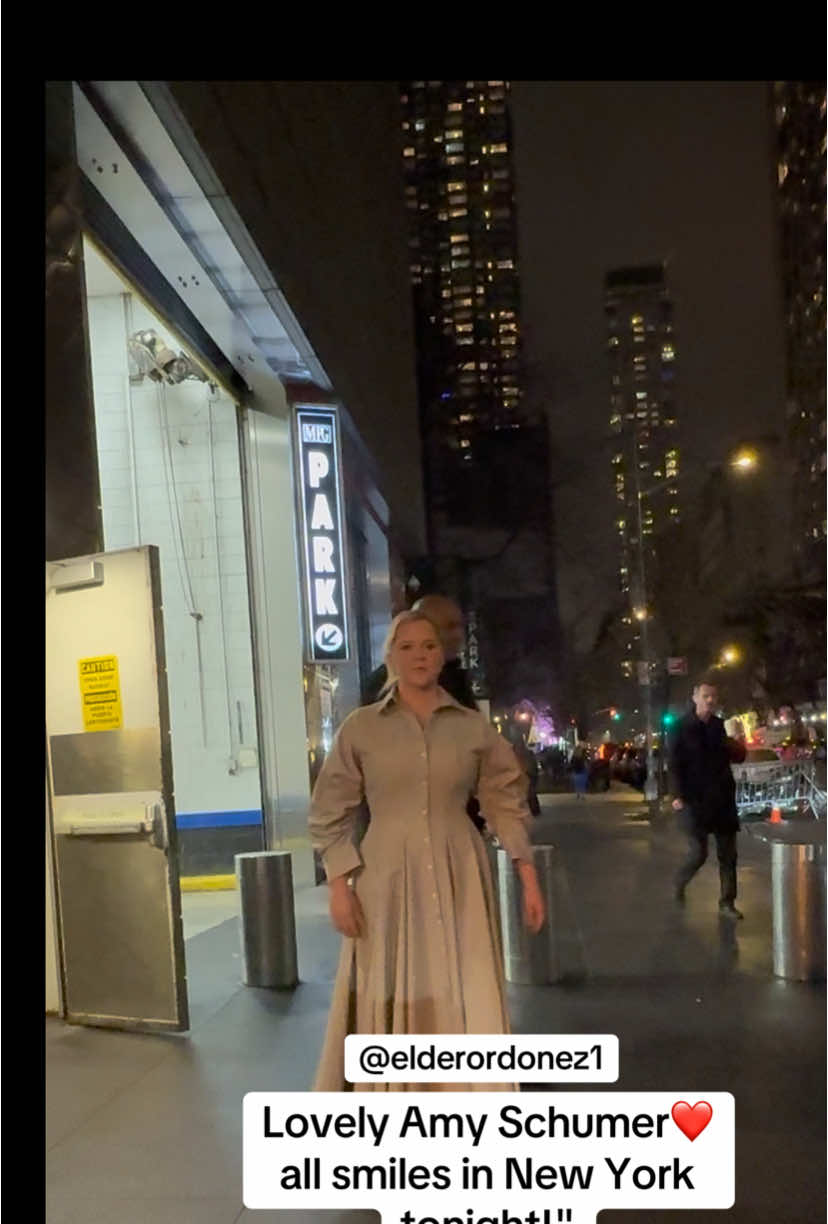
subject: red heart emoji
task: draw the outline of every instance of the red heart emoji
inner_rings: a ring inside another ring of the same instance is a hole
[[[679,1101],[673,1105],[671,1113],[675,1123],[688,1139],[692,1141],[708,1126],[713,1114],[713,1110],[709,1103],[703,1101],[697,1102],[692,1108],[686,1101]]]

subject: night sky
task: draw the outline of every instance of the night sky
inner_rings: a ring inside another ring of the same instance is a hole
[[[684,497],[702,483],[699,468],[723,458],[732,444],[747,436],[781,430],[784,422],[783,338],[774,212],[775,157],[765,82],[572,83],[514,82],[512,94],[524,331],[529,393],[546,403],[552,427],[554,481],[566,481],[556,496],[560,605],[563,624],[577,628],[577,647],[588,650],[598,621],[615,596],[616,584],[610,456],[613,448],[608,444],[609,392],[603,300],[603,277],[610,267],[667,261],[667,281],[675,305],[676,403],[685,468]]]

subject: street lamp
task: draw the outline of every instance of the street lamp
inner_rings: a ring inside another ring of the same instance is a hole
[[[742,472],[750,472],[756,469],[758,465],[759,459],[757,452],[751,448],[742,448],[733,456],[730,466],[735,470]]]

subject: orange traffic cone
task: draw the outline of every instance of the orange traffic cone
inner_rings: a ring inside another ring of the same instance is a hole
[[[778,806],[774,805],[772,809],[769,821],[771,823],[782,823],[782,818],[781,811]]]

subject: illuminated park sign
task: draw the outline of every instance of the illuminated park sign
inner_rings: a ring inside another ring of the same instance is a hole
[[[331,410],[298,408],[297,413],[303,518],[304,558],[307,579],[310,658],[316,662],[343,661],[348,659],[348,638],[345,565],[342,544],[339,459],[337,444],[336,415]]]

